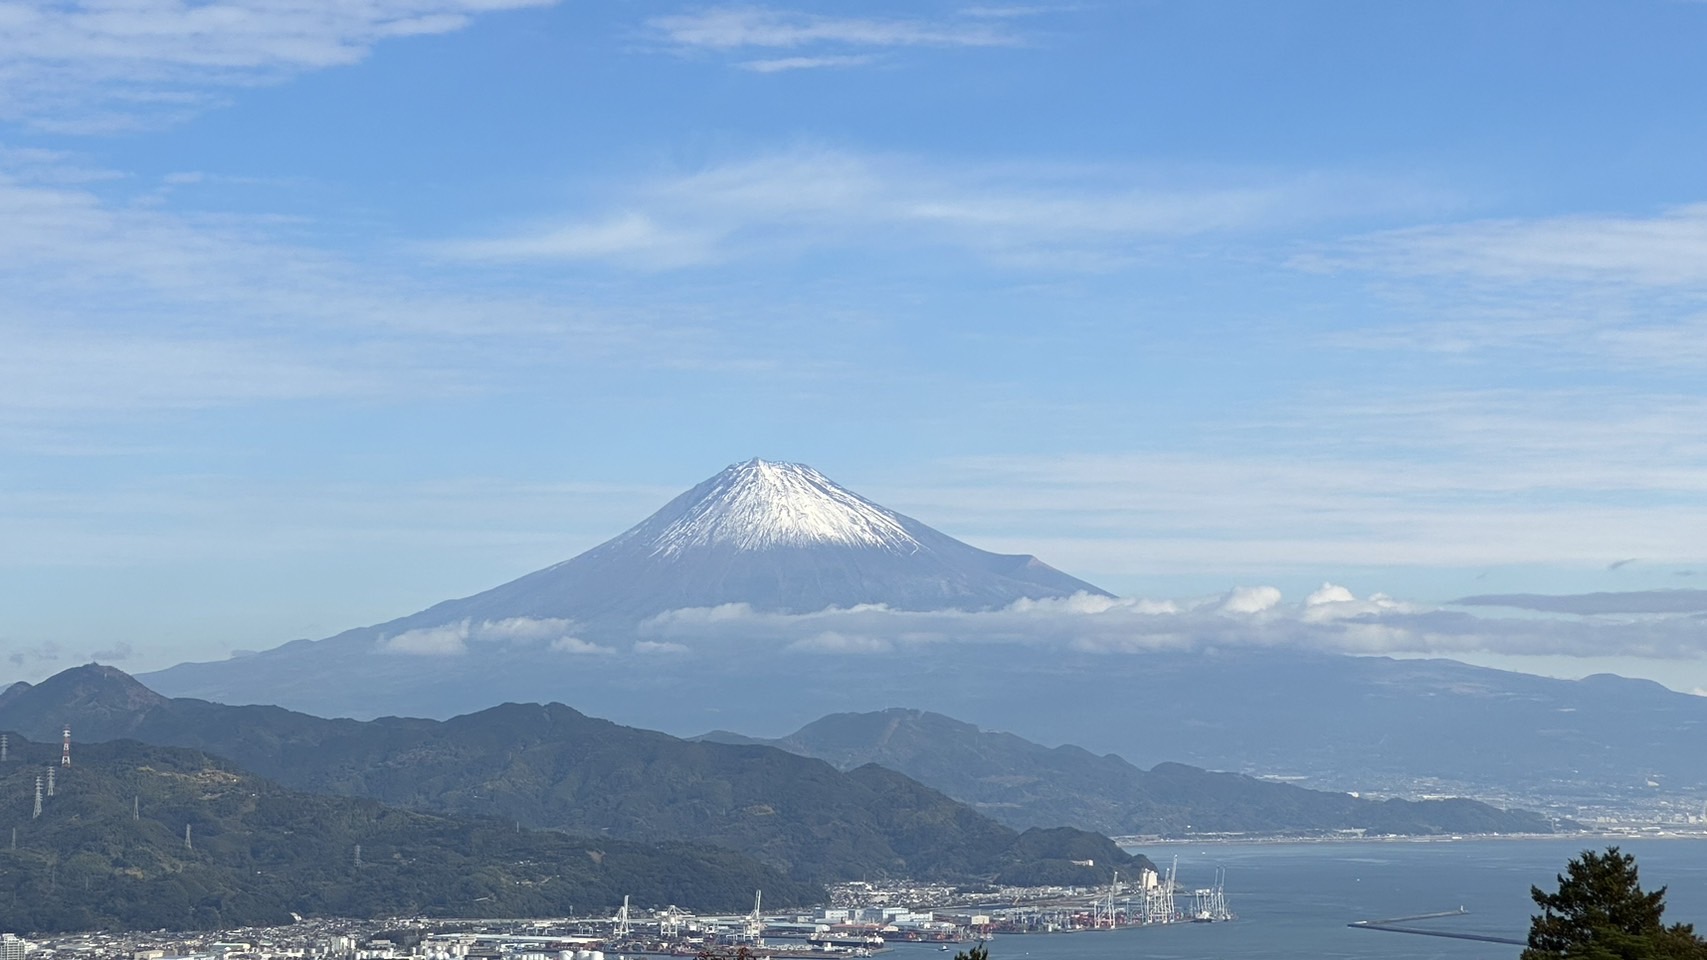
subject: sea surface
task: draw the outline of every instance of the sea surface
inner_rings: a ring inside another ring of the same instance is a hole
[[[1177,845],[1138,848],[1165,869],[1176,854],[1181,888],[1212,885],[1217,867],[1225,868],[1227,897],[1237,921],[1211,924],[1188,923],[1106,932],[998,936],[989,942],[991,960],[1185,960],[1189,958],[1368,958],[1378,960],[1515,960],[1522,947],[1347,928],[1347,923],[1468,908],[1468,916],[1414,923],[1427,928],[1523,939],[1533,907],[1528,893],[1532,884],[1551,891],[1569,859],[1587,848],[1604,849],[1610,842],[1579,840],[1489,840]],[[1618,840],[1620,848],[1636,857],[1643,888],[1668,887],[1666,920],[1690,922],[1707,932],[1707,839]],[[929,945],[899,944],[885,956],[898,960],[940,960],[954,955]]]

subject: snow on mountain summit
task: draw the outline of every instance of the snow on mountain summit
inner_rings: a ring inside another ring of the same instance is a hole
[[[787,617],[876,604],[895,611],[992,611],[1023,600],[1109,594],[1030,555],[987,552],[859,496],[805,465],[755,460],[732,465],[676,497],[628,531],[568,559],[474,594],[443,601],[408,615],[316,641],[296,641],[250,657],[176,667],[150,676],[158,690],[216,700],[268,701],[334,712],[419,710],[423,690],[467,706],[514,698],[523,690],[542,700],[607,688],[652,697],[663,688],[633,686],[675,654],[696,665],[707,662],[686,656],[701,649],[695,630],[706,612],[729,608],[785,617],[776,623],[787,631]],[[799,623],[807,638],[823,633],[808,618]]]
[[[766,461],[757,458],[731,466],[688,492],[623,538],[647,544],[654,556],[670,557],[697,547],[719,546],[748,550],[833,544],[883,549],[906,555],[921,549],[899,516],[845,489],[805,464]]]

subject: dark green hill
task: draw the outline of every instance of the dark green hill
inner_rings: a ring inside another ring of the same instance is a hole
[[[845,769],[872,763],[897,770],[1015,827],[1066,824],[1116,835],[1222,832],[1307,832],[1361,829],[1373,834],[1548,833],[1556,828],[1547,818],[1527,811],[1503,810],[1473,800],[1377,801],[1166,762],[1146,772],[1115,755],[1098,756],[1075,746],[1045,747],[1009,733],[988,732],[942,715],[915,710],[893,709],[878,712],[829,715],[772,744],[803,755],[819,758]],[[737,739],[746,743],[768,742],[718,733],[706,737]]]
[[[1135,861],[1104,838],[1075,831],[1022,841],[1018,832],[905,776],[874,768],[848,771],[772,747],[693,742],[588,717],[566,706],[509,704],[445,721],[385,718],[372,721],[324,720],[272,707],[243,707],[161,698],[115,668],[92,666],[71,669],[0,701],[0,727],[10,726],[45,739],[69,722],[80,740],[122,737],[205,750],[299,790],[369,798],[412,809],[503,818],[525,825],[637,840],[693,840],[739,850],[805,883],[882,876],[936,878],[1011,877],[1040,861],[1070,860],[1065,847],[1092,843],[1104,851],[1094,868],[1080,868],[1082,883],[1106,882],[1113,869],[1132,869]]]
[[[58,746],[24,743],[13,737],[12,760],[0,770],[0,929],[17,932],[121,928],[207,928],[289,922],[292,911],[306,915],[548,916],[610,911],[627,894],[643,905],[675,904],[705,910],[734,910],[750,902],[753,889],[763,889],[768,902],[805,904],[822,897],[822,890],[783,877],[743,855],[711,846],[680,843],[652,845],[519,828],[496,819],[452,818],[399,810],[372,801],[291,791],[201,752],[122,741],[83,746],[70,768],[55,768],[55,796],[45,799],[41,818],[32,818],[35,782],[58,759]]]

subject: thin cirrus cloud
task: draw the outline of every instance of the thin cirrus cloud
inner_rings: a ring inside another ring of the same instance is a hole
[[[161,411],[298,400],[395,398],[479,391],[529,365],[554,361],[746,369],[757,362],[751,348],[703,327],[691,315],[668,320],[655,311],[553,301],[418,274],[410,265],[375,265],[304,240],[304,224],[209,213],[151,201],[152,185],[83,165],[72,155],[0,148],[0,372],[0,447],[12,445],[25,429],[37,444],[65,424],[86,424],[107,414],[124,418]],[[602,246],[623,242],[618,234],[594,238]]]
[[[1707,533],[1707,512],[1679,505],[1707,506],[1707,443],[1694,438],[1707,406],[1697,398],[1583,389],[1572,391],[1471,391],[1413,395],[1327,394],[1274,410],[1242,433],[1239,449],[1034,457],[967,457],[940,462],[928,473],[881,492],[879,499],[991,550],[1037,554],[1093,580],[1195,572],[1254,575],[1306,568],[1542,565],[1562,562],[1599,568],[1614,558],[1640,556],[1651,564],[1692,564]],[[1321,409],[1334,409],[1334,432],[1326,437],[1315,430]]]
[[[1572,215],[1532,219],[1507,219],[1412,227],[1367,235],[1296,259],[1297,266],[1314,270],[1371,269],[1396,274],[1422,276],[1459,276],[1499,282],[1610,282],[1652,287],[1693,287],[1707,284],[1707,202],[1675,207],[1651,216]]]
[[[743,61],[737,65],[742,69],[759,73],[778,73],[797,70],[828,68],[842,68],[867,65],[874,62],[877,58],[871,55],[849,55],[804,56],[786,57]]]
[[[1106,598],[1081,594],[1069,598],[1019,601],[998,610],[918,612],[866,605],[801,614],[763,613],[742,604],[671,611],[644,622],[640,629],[651,641],[674,642],[711,652],[730,645],[765,641],[783,652],[820,655],[886,655],[953,645],[1022,645],[1114,655],[1164,651],[1286,649],[1333,653],[1600,657],[1613,656],[1670,660],[1707,658],[1707,638],[1696,615],[1624,621],[1482,617],[1404,602],[1378,593],[1361,599],[1342,586],[1326,584],[1301,601],[1288,603],[1274,587],[1241,588],[1216,597],[1176,601]]]
[[[1093,271],[1127,263],[1150,242],[1239,230],[1262,230],[1436,202],[1425,190],[1408,191],[1355,176],[1308,175],[1199,186],[1154,187],[1133,171],[1040,165],[941,164],[917,158],[800,146],[684,173],[646,178],[610,189],[616,200],[608,209],[570,213],[555,221],[522,225],[497,235],[442,243],[435,250],[449,257],[479,261],[600,261],[637,269],[671,269],[826,246],[919,244],[961,249],[1004,264]]]
[[[1295,256],[1291,263],[1301,270],[1326,274],[1364,274],[1376,277],[1396,319],[1343,333],[1334,338],[1339,346],[1383,351],[1398,350],[1460,356],[1507,355],[1533,367],[1539,357],[1551,364],[1586,369],[1676,372],[1707,367],[1707,316],[1699,296],[1707,287],[1707,203],[1694,203],[1645,214],[1576,214],[1524,219],[1494,219],[1409,227],[1357,236]]]
[[[311,249],[274,242],[263,224],[224,218],[198,219],[139,204],[111,201],[84,186],[89,175],[68,183],[50,164],[37,169],[16,165],[0,170],[0,329],[8,348],[0,354],[0,425],[83,417],[104,412],[133,413],[258,401],[357,397],[394,393],[401,382],[402,357],[384,319],[399,309],[371,292],[334,259]],[[305,331],[322,324],[346,331],[337,339],[311,337]],[[351,336],[349,323],[363,317],[369,336]]]
[[[646,24],[656,37],[677,51],[731,52],[757,50],[795,50],[876,49],[910,47],[1010,47],[1021,42],[1014,34],[981,18],[934,20],[907,18],[841,17],[753,6],[724,6],[651,18]]]
[[[62,132],[99,133],[181,119],[220,101],[223,91],[286,79],[299,73],[360,62],[375,45],[387,39],[458,31],[481,13],[552,4],[556,0],[228,0],[216,3],[188,3],[178,0],[24,0],[0,6],[0,117]]]

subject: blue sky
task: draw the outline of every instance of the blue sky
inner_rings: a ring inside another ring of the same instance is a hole
[[[475,591],[589,548],[728,463],[755,455],[808,462],[855,490],[985,548],[1028,552],[1128,597],[1188,598],[1274,585],[1290,603],[1329,582],[1426,608],[1470,594],[1639,591],[1707,586],[1707,58],[1707,4],[1692,2],[1159,2],[744,5],[516,0],[29,0],[0,4],[0,630],[0,677],[35,678],[96,654],[136,670],[333,633]],[[1611,668],[1689,689],[1707,686],[1697,645],[1633,645],[1627,622],[1562,622],[1557,653],[1524,621],[1522,644],[1505,645],[1498,622],[1454,656],[1566,675]]]

